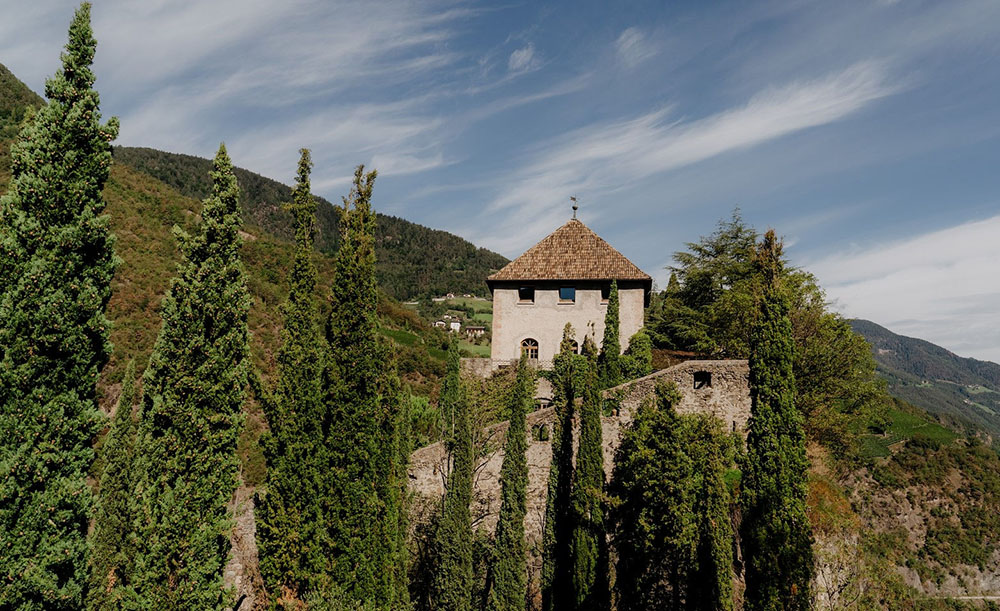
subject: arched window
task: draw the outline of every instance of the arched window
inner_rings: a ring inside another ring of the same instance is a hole
[[[526,356],[530,359],[538,359],[538,343],[536,339],[528,338],[521,341],[521,354]]]

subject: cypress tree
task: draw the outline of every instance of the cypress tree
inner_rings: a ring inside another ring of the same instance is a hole
[[[597,385],[595,364],[591,361],[588,368],[580,413],[580,433],[571,494],[573,529],[571,544],[572,570],[571,580],[575,610],[601,610],[607,608],[607,549],[604,516],[604,477],[601,408]]]
[[[0,609],[82,609],[87,582],[86,539],[93,496],[85,479],[94,457],[93,442],[102,420],[96,401],[96,381],[111,352],[106,307],[117,262],[102,193],[111,166],[111,142],[119,132],[115,118],[102,126],[91,66],[96,46],[90,24],[90,5],[83,2],[73,18],[60,69],[45,82],[47,105],[38,110],[11,148],[12,176],[8,191],[0,200],[0,432],[0,584]]]
[[[101,450],[104,466],[100,480],[99,495],[96,504],[94,528],[90,536],[90,587],[87,607],[96,611],[119,609],[121,600],[120,587],[124,582],[133,555],[130,544],[133,462],[136,427],[133,415],[135,364],[133,359],[128,364],[111,426]]]
[[[571,516],[570,510],[573,473],[573,425],[576,390],[574,371],[580,369],[578,361],[585,358],[574,354],[574,330],[568,322],[565,327],[559,353],[554,357],[552,378],[555,419],[552,437],[552,456],[549,473],[542,546],[542,567],[541,582],[542,606],[544,611],[550,611],[568,606],[570,600]]]
[[[317,275],[313,259],[313,245],[316,203],[310,192],[309,178],[312,165],[309,149],[301,149],[292,202],[285,207],[293,216],[296,245],[289,298],[284,308],[285,322],[282,332],[282,346],[277,357],[279,376],[273,400],[264,402],[271,431],[262,441],[268,465],[267,494],[259,500],[256,510],[257,537],[261,575],[268,590],[275,599],[303,600],[306,590],[317,586],[326,570],[327,559],[319,553],[318,537],[322,537],[318,480],[323,476],[319,462],[323,458],[321,373],[323,364],[319,330],[315,320],[314,293]]]
[[[789,316],[790,298],[781,281],[782,264],[781,256],[782,246],[771,229],[754,251],[751,262],[757,286],[754,317],[750,332],[750,359],[751,413],[742,481],[742,541],[746,566],[745,608],[749,611],[759,611],[807,609],[810,603],[810,583],[813,571],[811,530],[806,516],[807,466],[802,417],[794,405],[795,387],[792,369],[794,347]]]
[[[473,556],[470,505],[472,500],[474,457],[472,441],[472,427],[468,402],[460,386],[458,344],[452,341],[448,355],[448,370],[442,385],[439,408],[442,414],[453,415],[452,433],[448,442],[451,465],[440,518],[435,535],[435,548],[438,564],[433,578],[432,593],[434,608],[444,611],[470,611],[472,607],[473,585]]]
[[[524,526],[526,510],[526,493],[528,472],[526,459],[527,443],[526,416],[532,405],[535,387],[534,371],[525,357],[521,357],[514,389],[509,401],[509,426],[506,437],[505,452],[500,474],[501,492],[501,505],[495,540],[493,561],[487,586],[488,590],[487,607],[488,611],[524,611],[526,599],[526,556]]]
[[[230,549],[229,532],[232,522],[228,505],[238,485],[239,467],[235,448],[243,420],[242,408],[247,387],[250,363],[247,320],[250,300],[240,256],[238,186],[225,147],[221,145],[213,163],[213,193],[205,200],[199,230],[193,237],[175,228],[182,249],[182,261],[161,306],[163,323],[143,380],[143,398],[136,449],[137,478],[135,528],[136,563],[130,581],[133,608],[222,609],[229,597],[223,588],[223,569]]]
[[[362,165],[356,169],[352,191],[343,201],[340,223],[341,242],[335,257],[331,312],[326,331],[330,357],[324,376],[325,409],[323,427],[328,455],[329,491],[322,521],[330,537],[331,579],[329,593],[348,606],[366,605],[390,609],[399,595],[402,554],[398,548],[398,534],[393,534],[400,523],[398,489],[399,460],[396,428],[399,416],[398,382],[394,378],[390,355],[379,339],[377,311],[378,299],[375,265],[375,234],[376,220],[371,201],[376,172],[365,173]]]
[[[729,495],[723,477],[728,461],[727,450],[730,446],[718,420],[706,415],[678,415],[673,407],[681,398],[673,383],[657,385],[655,404],[645,403],[637,412],[633,421],[623,432],[622,444],[616,454],[612,491],[617,500],[615,538],[618,561],[616,575],[619,609],[626,611],[650,609],[703,610],[732,609],[731,565],[733,536],[729,511]]]
[[[610,291],[605,318],[605,325],[600,354],[598,358],[598,370],[597,374],[600,390],[611,388],[620,384],[624,381],[622,373],[620,333],[619,295],[616,281],[612,281]]]

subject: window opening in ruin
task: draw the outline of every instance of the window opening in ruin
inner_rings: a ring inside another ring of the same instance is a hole
[[[535,296],[535,291],[534,287],[526,286],[518,288],[519,303],[533,303]]]
[[[711,373],[706,371],[696,371],[694,374],[694,389],[711,388],[712,384]]]
[[[571,303],[575,302],[575,287],[561,287],[559,290],[559,297],[560,303]]]
[[[530,359],[538,359],[538,343],[536,339],[528,338],[521,341],[521,354]]]

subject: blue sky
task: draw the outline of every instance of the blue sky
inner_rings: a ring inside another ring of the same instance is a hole
[[[815,272],[837,309],[943,345],[959,354],[1000,361],[1000,4],[993,0],[882,0],[719,2],[334,2],[95,0],[93,14],[99,45],[96,68],[103,112],[121,117],[120,143],[209,156],[223,139],[238,165],[290,183],[300,146],[314,150],[314,191],[334,201],[345,192],[354,165],[363,162],[380,170],[375,200],[378,210],[453,232],[512,258],[570,217],[569,195],[580,198],[582,219],[662,284],[673,252],[708,232],[737,206],[757,228],[773,227],[785,236],[792,261]],[[54,70],[75,2],[61,0],[1,1],[0,60],[38,92]]]

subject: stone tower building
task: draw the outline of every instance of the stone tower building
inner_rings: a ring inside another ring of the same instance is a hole
[[[620,334],[623,350],[627,347],[628,339],[641,328],[652,282],[649,276],[577,219],[573,218],[499,271],[488,277],[487,282],[493,296],[492,363],[493,367],[518,360],[522,352],[539,361],[540,366],[547,368],[558,351],[565,323],[571,323],[581,344],[585,335],[592,335],[599,347],[603,337],[608,296],[612,280],[617,281],[620,304]]]

